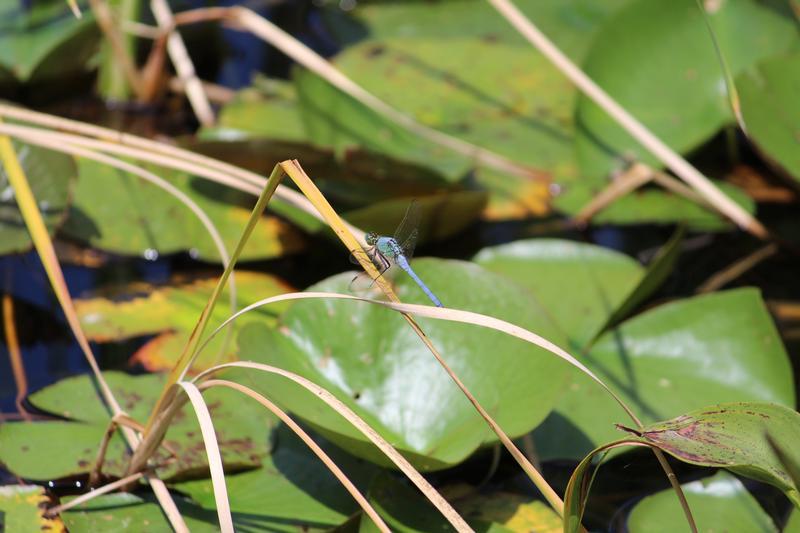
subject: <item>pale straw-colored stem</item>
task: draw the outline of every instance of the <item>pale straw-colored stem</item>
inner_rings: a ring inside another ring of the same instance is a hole
[[[180,35],[174,28],[174,18],[166,0],[151,0],[151,10],[161,30],[170,32],[167,41],[167,49],[176,71],[185,88],[187,96],[198,120],[203,126],[212,126],[215,121],[213,111],[192,63],[185,45]]]
[[[258,197],[266,182],[266,178],[255,173],[203,155],[156,141],[83,122],[76,121],[0,103],[0,115],[46,127],[77,133],[98,139],[82,138],[74,134],[64,138],[73,143],[99,150],[124,155],[164,166],[181,170],[224,184]],[[301,194],[281,184],[275,192],[276,197],[285,202],[322,221],[323,219],[308,199]],[[363,241],[364,232],[348,224],[351,231]],[[54,135],[68,135],[52,131],[35,130]]]
[[[598,213],[607,207],[617,199],[637,189],[643,185],[650,182],[653,178],[653,171],[641,163],[636,163],[619,176],[614,178],[612,182],[604,189],[594,196],[573,218],[576,223],[581,224],[586,224]]]
[[[575,84],[580,91],[590,98],[653,155],[699,193],[722,214],[730,219],[741,228],[762,239],[767,238],[769,234],[764,226],[721,191],[708,179],[656,136],[652,132],[620,105],[591,79],[564,54],[537,28],[519,10],[510,0],[487,0],[491,5],[507,19],[511,25]]]
[[[215,379],[210,379],[198,385],[198,389],[202,391],[215,386],[220,386],[233,389],[254,399],[273,413],[297,435],[304,443],[324,464],[357,502],[382,533],[387,533],[391,531],[369,502],[329,455],[318,445],[310,435],[283,410],[264,396],[252,389],[238,383],[227,380]]]
[[[222,364],[203,371],[194,378],[193,383],[201,383],[209,377],[226,368],[244,368],[278,375],[290,380],[309,391],[321,401],[326,403],[351,424],[377,447],[428,499],[458,532],[471,532],[472,530],[464,520],[441,495],[411,464],[407,459],[396,450],[375,430],[345,404],[329,391],[304,377],[278,367],[250,361],[241,361]]]

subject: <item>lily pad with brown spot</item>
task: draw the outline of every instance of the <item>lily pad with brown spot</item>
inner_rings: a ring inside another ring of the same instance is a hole
[[[797,444],[800,440],[800,412],[780,405],[767,403],[742,402],[722,404],[690,412],[667,421],[649,425],[640,430],[625,429],[684,462],[705,466],[726,468],[736,473],[771,484],[781,489],[796,505],[800,506],[800,495],[796,484],[774,451],[767,438],[767,434],[784,449],[794,462],[800,460]]]
[[[46,495],[44,487],[33,485],[8,485],[0,487],[0,531],[14,532],[31,531],[43,531],[53,533],[61,533],[65,531],[64,525],[60,518],[48,518],[44,516],[44,512],[51,499]]]
[[[49,421],[7,423],[0,426],[0,459],[9,471],[24,479],[47,480],[88,473],[92,468],[101,439],[108,426],[110,415],[100,399],[93,379],[87,375],[65,379],[30,396],[29,401],[35,407],[66,419]],[[226,468],[234,471],[258,466],[269,449],[268,437],[274,418],[253,402],[244,402],[241,395],[231,390],[215,389],[205,393],[204,398],[209,408]],[[157,470],[160,476],[167,479],[190,475],[201,475],[209,469],[201,433],[191,406],[187,405],[175,416],[164,441],[177,454],[174,458],[162,447],[155,456],[156,463],[163,465]],[[133,376],[118,372],[105,372],[104,376],[123,410],[141,423],[145,422],[164,384],[164,376],[156,374]],[[103,473],[112,476],[122,476],[127,465],[128,452],[121,436],[117,434],[111,441]]]

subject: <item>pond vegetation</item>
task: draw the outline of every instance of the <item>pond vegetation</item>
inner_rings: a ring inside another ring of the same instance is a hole
[[[0,531],[632,531],[800,531],[800,418],[796,406],[800,321],[800,5],[794,0],[493,0],[268,2],[229,7],[200,7],[162,0],[5,2],[0,8],[0,230],[3,351],[0,370]]]

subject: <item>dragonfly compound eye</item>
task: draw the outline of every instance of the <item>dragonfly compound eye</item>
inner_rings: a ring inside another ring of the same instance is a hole
[[[365,240],[368,246],[373,246],[377,243],[378,239],[378,234],[374,232],[370,232],[365,235]]]

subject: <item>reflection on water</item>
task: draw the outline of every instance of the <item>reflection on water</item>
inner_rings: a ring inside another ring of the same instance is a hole
[[[84,356],[70,332],[37,254],[32,251],[27,253],[0,257],[0,288],[13,296],[15,309],[14,320],[21,347],[24,368],[29,392],[34,392],[65,377],[87,372],[89,368]],[[168,280],[173,269],[171,260],[167,258],[149,260],[112,258],[103,268],[91,268],[66,264],[61,264],[71,296],[77,297],[107,283],[140,280],[152,283],[162,283]],[[15,398],[17,392],[7,347],[4,339],[0,344],[0,413],[12,413],[16,411]],[[119,357],[120,347],[115,345],[98,351],[98,345],[92,345],[103,366],[118,366],[120,360],[124,364],[125,356]]]

